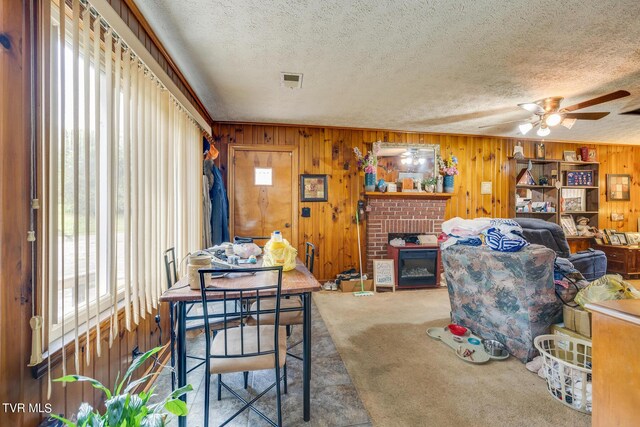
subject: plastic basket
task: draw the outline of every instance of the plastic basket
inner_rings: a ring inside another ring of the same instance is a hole
[[[542,335],[534,338],[534,344],[543,358],[543,366],[549,392],[555,398],[571,408],[587,414],[591,414],[592,404],[592,388],[591,365],[592,361],[591,342],[563,335]]]

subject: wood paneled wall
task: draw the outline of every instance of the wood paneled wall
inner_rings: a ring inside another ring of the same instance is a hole
[[[517,140],[509,138],[401,132],[346,128],[251,124],[215,123],[213,129],[220,155],[217,161],[226,177],[227,144],[290,144],[298,147],[299,173],[327,174],[329,178],[328,202],[300,203],[299,208],[311,207],[311,218],[299,218],[298,249],[302,252],[304,241],[312,241],[317,247],[315,274],[321,280],[333,278],[337,273],[358,265],[358,256],[355,217],[357,201],[363,198],[363,176],[355,170],[354,146],[367,151],[374,141],[439,144],[443,155],[452,153],[459,158],[460,175],[455,178],[455,194],[447,204],[446,219],[458,216],[464,218],[510,216],[510,194],[514,189],[513,162],[508,159]],[[601,227],[635,231],[640,209],[640,182],[634,181],[630,202],[607,202],[605,195],[605,177],[607,173],[640,173],[640,146],[622,146],[598,144],[558,143],[546,141],[547,158],[561,159],[563,150],[574,150],[583,145],[597,149],[597,155],[600,162],[601,210],[599,221]],[[491,181],[494,189],[492,195],[480,195],[481,181]],[[534,141],[523,141],[526,156],[534,156]],[[614,222],[610,220],[612,211],[625,213],[625,220]],[[364,237],[364,227],[360,235]]]
[[[31,249],[26,239],[29,228],[30,198],[30,121],[29,56],[28,17],[29,5],[38,2],[26,0],[3,0],[0,4],[0,32],[9,38],[11,46],[8,50],[0,46],[0,176],[0,234],[1,238],[0,253],[0,403],[47,403],[47,376],[35,380],[28,365],[31,348],[31,329],[29,325],[32,298]],[[112,385],[118,372],[126,370],[135,346],[145,351],[158,345],[159,332],[153,315],[149,315],[132,332],[125,332],[123,321],[117,338],[109,349],[108,332],[104,328],[101,358],[95,354],[95,342],[90,343],[92,355],[90,366],[85,366],[82,353],[82,374],[93,376],[107,384]],[[51,402],[53,412],[72,415],[84,400],[99,407],[102,395],[86,384],[71,384],[66,387],[54,382]],[[10,411],[4,405],[0,405],[0,426],[37,426],[46,414],[23,411]],[[168,309],[163,303],[161,315],[164,342],[169,341]],[[72,347],[67,347],[67,373],[75,373]],[[58,364],[52,367],[52,379],[62,375],[62,366]]]

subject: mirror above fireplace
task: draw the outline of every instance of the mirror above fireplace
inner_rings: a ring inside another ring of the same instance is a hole
[[[437,157],[440,151],[440,146],[436,144],[418,144],[379,142],[377,158],[378,162],[377,179],[382,179],[387,182],[398,182],[405,178],[417,179],[421,181],[436,177],[437,175]]]

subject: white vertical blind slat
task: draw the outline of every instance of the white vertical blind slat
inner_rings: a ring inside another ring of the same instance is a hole
[[[109,207],[113,205],[114,198],[113,177],[108,177],[106,181],[106,198],[108,201],[105,211],[105,225],[107,245],[106,262],[106,285],[111,295],[110,310],[109,347],[112,346],[114,338],[113,334],[114,326],[114,321],[117,305],[117,298],[115,284],[115,254],[114,243],[115,237],[112,233],[113,213]],[[106,155],[106,168],[113,176],[114,168],[113,156],[112,154],[115,141],[113,134],[114,107],[113,74],[113,63],[112,59],[113,45],[113,35],[109,28],[105,35],[105,67],[106,89],[105,95],[106,101],[106,146],[104,152]]]
[[[90,164],[90,129],[91,125],[90,104],[90,48],[91,44],[90,31],[90,12],[88,8],[85,8],[82,15],[83,31],[83,47],[84,95],[83,99],[84,117],[84,191],[85,204],[84,207],[85,231],[85,287],[84,291],[85,299],[85,324],[89,324],[91,315],[90,310],[90,286],[91,282],[90,277],[90,247],[90,219],[91,215],[90,202],[90,179],[91,175]],[[90,332],[90,328],[85,328],[85,362],[88,367],[90,364],[91,347]]]
[[[64,348],[65,340],[65,324],[64,320],[65,312],[65,295],[64,291],[65,283],[65,264],[64,266],[65,254],[64,240],[65,232],[65,174],[66,164],[65,160],[66,144],[65,116],[66,102],[65,62],[66,58],[66,21],[65,8],[60,6],[59,11],[60,39],[60,90],[59,94],[60,98],[60,163],[59,167],[60,175],[60,221],[60,227],[62,239],[60,241],[60,268],[60,277],[62,278],[61,289],[55,289],[61,300],[61,312],[57,315],[61,325],[62,344]],[[66,376],[66,352],[62,351],[62,374]],[[55,307],[57,311],[59,307]],[[52,172],[57,173],[57,170]]]
[[[139,230],[138,215],[139,210],[138,205],[138,157],[137,153],[139,141],[138,137],[139,131],[139,123],[138,118],[139,114],[138,93],[139,95],[138,78],[138,72],[137,59],[130,64],[131,82],[131,124],[130,135],[131,141],[130,148],[131,160],[130,158],[131,169],[130,173],[131,189],[131,233],[132,237],[131,252],[132,259],[137,260],[139,255],[138,248],[140,243],[138,237]],[[139,267],[137,262],[132,262],[131,274],[131,278],[133,290],[133,309],[134,323],[138,325],[139,319],[140,298],[139,293]]]
[[[130,53],[127,49],[124,54],[123,69],[123,84],[124,88],[123,97],[123,161],[124,161],[122,178],[124,182],[124,211],[123,215],[124,225],[124,272],[125,322],[127,331],[131,331],[131,290],[132,288],[131,279],[131,185],[130,181],[131,171],[131,159],[130,148],[131,144],[130,125],[130,107],[131,97],[130,66]]]
[[[93,40],[94,89],[94,125],[93,129],[94,139],[95,172],[94,185],[94,201],[93,205],[95,214],[94,220],[96,233],[95,238],[95,300],[96,306],[95,323],[99,322],[101,310],[101,287],[102,279],[101,274],[102,270],[101,263],[101,218],[100,194],[101,176],[101,125],[100,127],[102,113],[101,108],[101,30],[100,17],[94,19],[93,31],[94,35]],[[101,327],[96,328],[96,353],[99,358],[101,355]]]
[[[73,0],[72,7],[72,47],[73,51],[72,60],[73,66],[71,73],[73,84],[73,105],[72,109],[73,121],[73,171],[72,175],[73,183],[73,236],[74,258],[74,284],[73,291],[74,311],[73,322],[75,350],[74,355],[74,363],[76,372],[79,372],[79,306],[80,302],[79,298],[80,272],[79,267],[80,263],[79,254],[79,166],[79,156],[80,152],[79,141],[79,118],[80,108],[79,85],[79,61],[80,57],[79,52],[79,41],[80,7],[79,0]]]

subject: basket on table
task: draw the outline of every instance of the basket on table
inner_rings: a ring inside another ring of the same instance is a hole
[[[592,360],[591,342],[563,335],[540,335],[534,339],[534,344],[543,358],[543,366],[549,392],[552,396],[568,406],[581,412],[590,414],[592,409],[592,372],[591,368]]]

